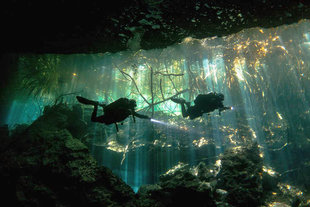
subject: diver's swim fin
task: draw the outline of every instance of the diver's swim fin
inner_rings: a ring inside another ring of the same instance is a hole
[[[76,96],[77,99],[80,103],[88,105],[99,105],[99,102],[97,101],[90,100],[80,96]]]
[[[172,101],[179,104],[184,104],[187,102],[182,98],[171,98],[171,102]]]

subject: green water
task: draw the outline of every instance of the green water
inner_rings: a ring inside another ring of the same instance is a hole
[[[143,184],[157,182],[160,174],[164,173],[180,162],[195,165],[201,161],[212,164],[226,148],[249,144],[254,141],[258,142],[266,165],[282,174],[308,164],[310,160],[305,154],[309,154],[310,120],[309,114],[310,82],[310,21],[302,21],[296,24],[267,29],[259,28],[247,29],[231,36],[202,39],[186,38],[182,43],[163,49],[144,51],[125,51],[117,53],[93,54],[74,54],[70,55],[52,54],[36,55],[26,54],[19,57],[17,74],[11,79],[13,83],[10,89],[15,96],[7,115],[7,123],[12,130],[16,124],[30,123],[43,113],[44,106],[62,102],[70,106],[78,104],[74,96],[78,95],[91,99],[109,103],[121,97],[125,97],[137,100],[137,112],[148,115],[162,122],[158,123],[138,119],[135,124],[131,118],[125,120],[117,134],[114,125],[105,126],[99,123],[90,123],[91,106],[83,106],[84,121],[88,122],[89,132],[86,136],[90,143],[90,150],[100,164],[108,167],[136,190]],[[233,106],[234,110],[223,112],[220,117],[216,111],[195,120],[183,119],[180,107],[169,99],[177,94],[180,97],[192,102],[198,94],[207,93],[211,91],[222,92],[225,96],[224,105]],[[291,174],[287,173],[289,179],[296,179]]]

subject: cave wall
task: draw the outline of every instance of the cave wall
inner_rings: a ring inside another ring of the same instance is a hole
[[[233,34],[246,28],[261,27],[267,28],[297,22],[302,19],[310,19],[310,1],[300,0],[250,0],[246,2],[239,0],[150,0],[142,0],[84,1],[80,0],[74,1],[53,0],[43,1],[35,0],[21,1],[3,0],[0,9],[1,34],[0,43],[0,68],[1,74],[0,83],[0,105],[1,111],[7,111],[7,107],[11,101],[11,91],[7,89],[12,85],[11,76],[17,71],[16,62],[19,54],[32,53],[44,54],[49,53],[61,54],[94,53],[116,52],[124,50],[130,50],[164,48],[170,45],[181,42],[185,37],[203,38]]]
[[[2,52],[17,53],[81,53],[114,52],[130,49],[134,50],[143,49],[163,48],[182,41],[185,37],[204,38],[208,37],[228,35],[249,27],[272,27],[284,24],[289,24],[310,17],[310,2],[303,0],[250,0],[245,2],[240,0],[194,0],[190,1],[178,0],[137,0],[127,1],[123,0],[105,1],[76,1],[72,2],[59,0],[51,1],[40,1],[36,0],[24,1],[11,1],[7,0],[2,3],[1,12],[2,37],[0,40]]]

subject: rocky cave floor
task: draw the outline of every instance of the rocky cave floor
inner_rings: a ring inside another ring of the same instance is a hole
[[[156,184],[141,186],[136,194],[125,182],[113,174],[111,170],[103,166],[98,166],[97,162],[91,155],[87,146],[83,143],[78,135],[80,131],[86,129],[81,119],[80,109],[76,108],[72,109],[62,103],[54,106],[46,107],[42,116],[35,121],[29,126],[19,126],[9,134],[6,127],[1,127],[1,156],[0,165],[1,183],[3,203],[7,203],[11,206],[57,206],[61,207],[78,206],[137,206],[141,207],[188,206],[291,206],[310,206],[306,188],[287,184],[279,176],[268,174],[267,170],[263,170],[263,161],[259,155],[259,148],[255,142],[250,146],[228,149],[221,156],[221,166],[218,162],[212,165],[207,165],[202,162],[195,166],[190,166],[181,163],[164,175],[160,176],[160,181]]]

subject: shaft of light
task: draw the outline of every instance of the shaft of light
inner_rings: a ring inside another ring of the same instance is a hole
[[[151,122],[157,123],[161,124],[168,125],[168,124],[162,121],[157,120],[155,119],[151,119]]]

